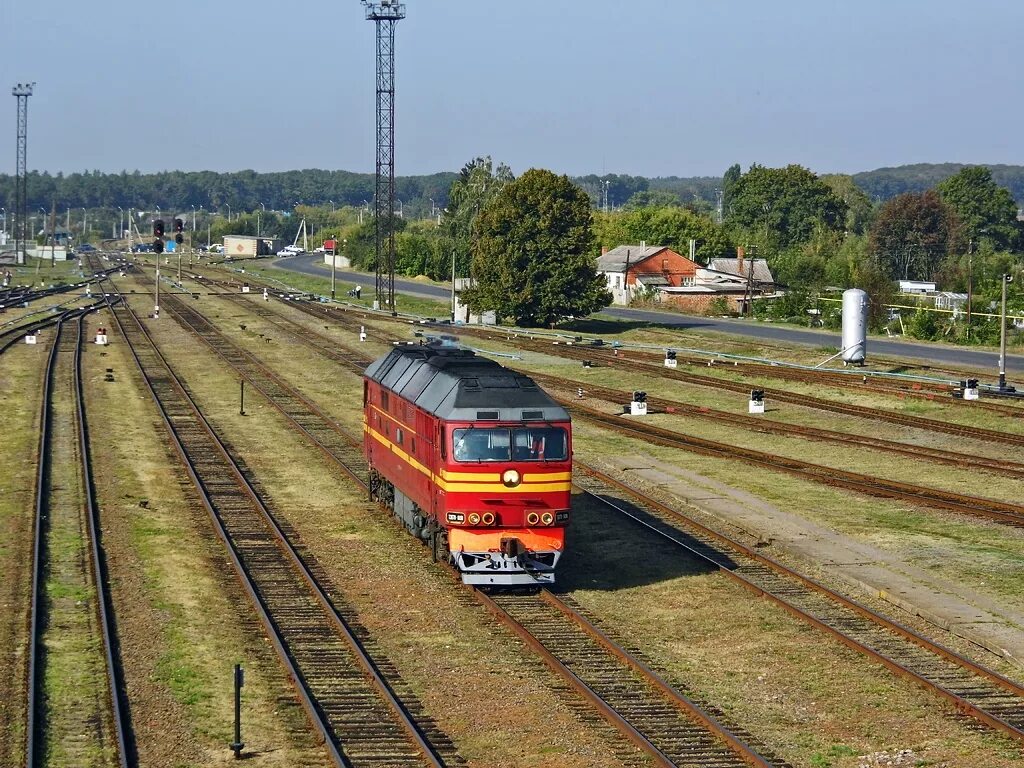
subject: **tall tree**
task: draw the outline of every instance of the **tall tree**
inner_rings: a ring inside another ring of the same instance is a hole
[[[757,235],[765,245],[776,250],[807,241],[819,225],[836,230],[843,228],[847,205],[833,193],[830,187],[809,170],[797,165],[776,169],[755,165],[736,182],[729,206],[729,223],[735,227]]]
[[[479,214],[473,251],[472,273],[477,285],[463,294],[472,311],[494,310],[501,318],[511,318],[521,325],[548,325],[569,316],[584,316],[609,305],[612,296],[605,290],[603,278],[596,272],[589,196],[565,176],[559,176],[547,170],[531,169],[518,179],[507,184]]]
[[[724,216],[728,216],[736,185],[739,181],[742,175],[741,167],[738,163],[729,167],[723,175],[722,184],[722,199]]]
[[[514,177],[509,167],[501,163],[495,169],[491,157],[477,157],[464,166],[448,191],[448,206],[442,218],[441,232],[443,240],[442,247],[449,253],[455,253],[456,270],[459,275],[465,275],[469,272],[474,231],[479,214],[487,205]]]
[[[843,201],[847,207],[844,223],[846,231],[853,234],[862,235],[866,234],[875,215],[874,207],[869,197],[856,183],[852,176],[844,174],[821,175],[821,181],[828,185],[834,195]]]
[[[954,209],[963,227],[964,236],[978,242],[981,237],[990,239],[997,249],[1013,249],[1019,246],[1019,225],[1017,221],[1017,206],[1009,191],[997,185],[989,168],[982,166],[967,167],[937,185],[937,189],[943,200]]]
[[[881,270],[892,279],[931,279],[943,258],[959,249],[960,243],[960,223],[954,210],[942,200],[936,191],[930,190],[922,193],[908,193],[897,196],[881,207],[870,232],[870,248]]]

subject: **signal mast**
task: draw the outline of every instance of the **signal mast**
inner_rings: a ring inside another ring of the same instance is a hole
[[[395,208],[394,155],[394,100],[395,94],[394,73],[395,25],[406,15],[404,3],[388,0],[377,2],[362,0],[365,10],[365,18],[376,23],[376,175],[375,192],[376,296],[374,303],[376,309],[389,309],[396,315],[394,280],[395,282]]]

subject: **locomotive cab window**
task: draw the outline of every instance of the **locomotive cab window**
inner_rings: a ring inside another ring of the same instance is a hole
[[[539,426],[526,428],[517,428],[513,430],[513,459],[519,461],[542,460],[565,460],[567,456],[567,448],[566,429],[559,427]]]
[[[567,433],[563,427],[538,426],[526,428],[462,428],[453,430],[453,452],[456,461],[559,461],[567,459]]]

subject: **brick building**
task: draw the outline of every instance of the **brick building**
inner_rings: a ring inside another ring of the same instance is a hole
[[[665,246],[650,246],[642,243],[638,245],[622,245],[603,253],[597,260],[597,271],[606,276],[606,287],[613,295],[613,304],[628,305],[633,297],[646,289],[660,290],[694,285],[699,264]]]

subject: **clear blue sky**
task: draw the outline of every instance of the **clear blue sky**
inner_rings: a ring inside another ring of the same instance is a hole
[[[818,172],[850,172],[915,162],[1023,163],[1024,99],[1020,99],[1020,36],[1024,26],[1024,3],[1019,0],[702,0],[407,0],[407,18],[397,25],[396,169],[402,175],[457,169],[474,156],[488,154],[519,172],[534,166],[571,174],[612,172],[656,176],[720,175],[731,163],[803,164]],[[281,170],[312,167],[372,172],[374,165],[374,29],[357,0],[311,0],[287,3],[183,0],[156,4],[124,0],[3,0],[0,4],[0,70],[4,75],[2,172],[14,172],[16,102],[9,89],[18,81],[38,82],[29,107],[29,168],[44,170]]]

